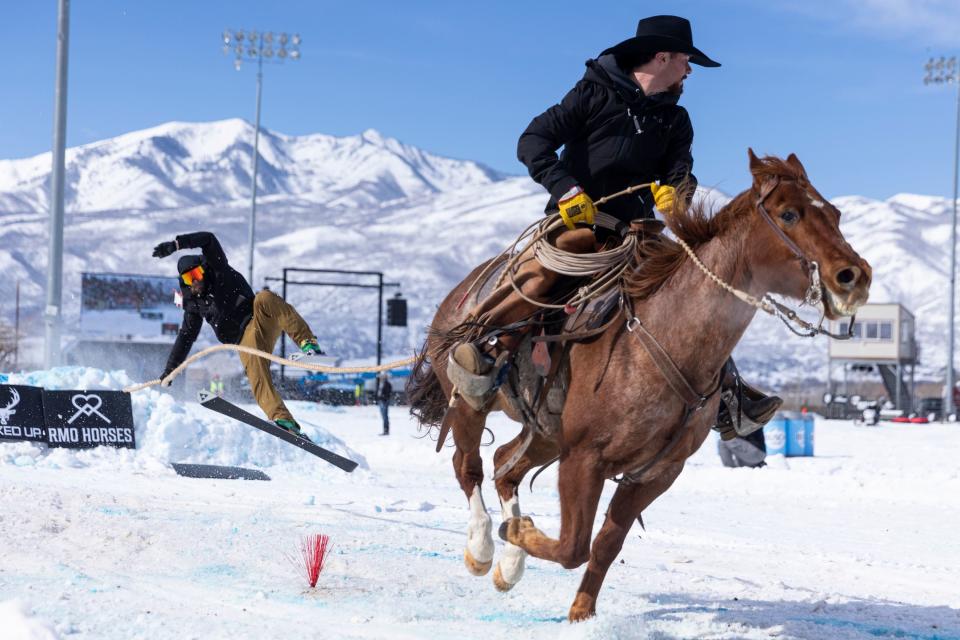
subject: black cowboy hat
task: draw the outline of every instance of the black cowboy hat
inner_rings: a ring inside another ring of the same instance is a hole
[[[644,53],[667,52],[677,52],[689,54],[691,63],[706,67],[719,67],[721,64],[711,59],[693,45],[690,22],[684,18],[668,15],[658,15],[639,20],[635,36],[603,51],[600,55],[613,54],[620,59],[628,59]]]

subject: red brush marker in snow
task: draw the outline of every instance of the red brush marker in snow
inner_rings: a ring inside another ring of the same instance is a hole
[[[307,580],[312,589],[316,586],[319,576],[325,565],[325,561],[330,549],[328,536],[324,534],[312,534],[301,538],[299,546],[299,555],[290,558]]]

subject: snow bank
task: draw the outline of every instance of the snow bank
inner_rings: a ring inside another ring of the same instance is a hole
[[[0,627],[3,631],[3,637],[7,640],[56,640],[58,636],[50,625],[45,622],[33,617],[24,603],[16,599],[0,603]]]
[[[196,403],[180,403],[167,393],[152,388],[131,394],[137,448],[133,450],[102,447],[81,450],[53,448],[34,443],[4,443],[0,448],[0,464],[49,468],[80,467],[105,465],[149,473],[171,473],[168,462],[264,467],[317,468],[316,461],[296,447],[234,420],[208,410]],[[84,367],[60,367],[52,369],[7,375],[9,384],[33,385],[48,389],[117,390],[134,383],[124,371],[106,371]],[[289,404],[303,428],[316,444],[358,462],[363,469],[367,468],[366,460],[322,425],[338,413],[338,408],[299,402]],[[245,409],[256,415],[263,415],[256,405],[244,405]]]

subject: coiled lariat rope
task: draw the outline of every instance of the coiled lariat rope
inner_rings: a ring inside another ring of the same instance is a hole
[[[125,387],[122,391],[130,393],[160,384],[164,381],[171,382],[177,377],[192,363],[220,351],[232,351],[241,352],[263,358],[282,365],[322,373],[357,373],[386,371],[415,363],[416,357],[375,366],[337,367],[292,360],[284,358],[246,346],[231,344],[214,345],[189,357],[162,380],[158,379],[136,385]]]
[[[522,254],[516,254],[501,274],[497,287],[507,278],[518,296],[527,302],[544,309],[565,309],[579,306],[604,293],[619,282],[620,276],[630,265],[630,260],[636,250],[637,236],[629,233],[620,245],[609,250],[591,253],[581,254],[561,250],[547,242],[547,234],[566,225],[558,214],[551,214],[540,225],[542,230],[533,242],[534,258],[551,271],[571,277],[594,277],[590,283],[579,288],[560,305],[534,300],[525,294],[515,280],[515,267]],[[619,222],[617,218],[598,211],[594,219],[597,226],[613,230]]]
[[[551,233],[566,226],[558,212],[530,225],[476,277],[461,299],[461,305],[475,288],[505,256],[510,256],[494,287],[499,288],[507,278],[513,289],[522,299],[540,308],[561,309],[578,306],[604,293],[619,282],[620,277],[630,264],[630,258],[636,249],[637,237],[633,234],[628,234],[620,245],[605,251],[580,254],[560,250],[549,243],[546,237]],[[515,270],[525,251],[516,248],[529,238],[528,246],[533,246],[533,257],[550,270],[560,274],[575,277],[595,277],[594,281],[580,288],[562,304],[551,304],[535,300],[524,294],[515,280]],[[641,183],[597,200],[593,204],[599,206],[613,199],[650,187],[651,183]],[[598,211],[594,219],[597,226],[615,231],[621,222],[611,215]]]

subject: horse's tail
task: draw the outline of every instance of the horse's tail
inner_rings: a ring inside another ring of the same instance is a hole
[[[418,354],[410,376],[405,387],[406,396],[410,405],[410,413],[416,417],[422,427],[434,427],[440,425],[447,409],[448,403],[437,376],[428,360],[426,342],[422,351]]]

